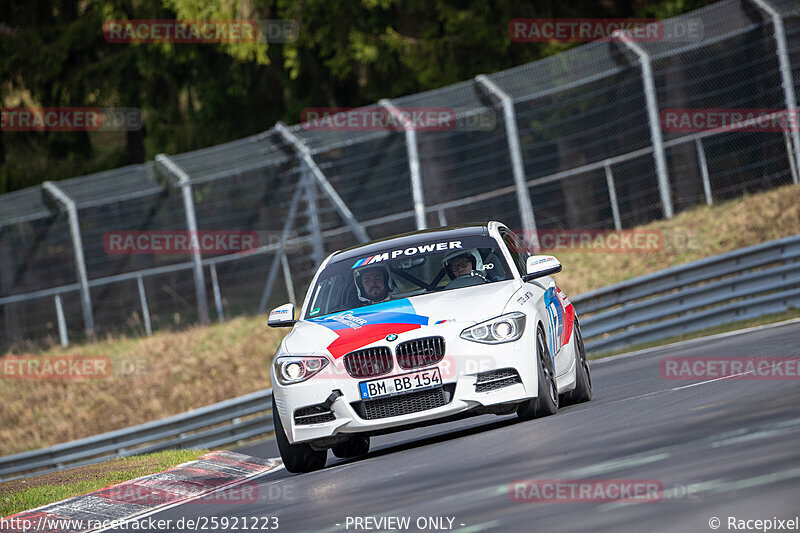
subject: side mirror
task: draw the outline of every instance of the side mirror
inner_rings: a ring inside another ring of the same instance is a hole
[[[268,320],[268,326],[273,327],[291,327],[297,322],[294,318],[294,304],[288,303],[274,309],[270,312]]]
[[[560,272],[562,269],[562,265],[554,256],[546,255],[535,255],[533,256],[529,256],[526,262],[526,267],[527,273],[523,276],[523,280],[527,282],[537,278],[554,274]]]

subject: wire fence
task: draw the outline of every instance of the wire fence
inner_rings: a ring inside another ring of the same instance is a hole
[[[274,305],[301,299],[317,265],[332,251],[372,239],[426,227],[498,219],[519,230],[582,228],[627,228],[665,217],[690,207],[799,181],[800,141],[796,127],[757,132],[750,128],[723,128],[689,132],[664,129],[663,112],[672,109],[725,108],[795,111],[800,65],[800,16],[793,0],[726,0],[663,22],[666,30],[693,22],[703,29],[698,39],[635,42],[628,36],[593,42],[542,60],[440,89],[378,103],[384,110],[447,108],[454,114],[456,127],[432,131],[330,131],[279,124],[263,133],[214,147],[171,156],[161,155],[154,161],[0,195],[0,348],[28,340],[61,342],[123,330],[149,334],[155,330],[261,312]],[[237,254],[112,254],[105,244],[108,231],[254,231],[258,237],[258,246]]]

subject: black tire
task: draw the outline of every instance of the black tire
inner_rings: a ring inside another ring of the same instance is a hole
[[[539,395],[521,404],[517,411],[518,417],[524,420],[528,420],[551,415],[557,412],[559,405],[559,398],[555,374],[543,330],[539,326],[537,330],[535,355],[537,359],[537,369],[539,384]]]
[[[585,346],[583,341],[582,334],[577,318],[576,317],[574,325],[574,332],[577,349],[576,388],[568,394],[568,400],[570,404],[575,404],[590,401],[592,398],[592,382],[586,354]]]
[[[306,473],[324,468],[327,458],[327,450],[319,451],[315,450],[307,443],[290,444],[283,427],[275,405],[274,394],[272,400],[272,409],[276,438],[283,463],[287,471],[294,473]]]
[[[370,444],[370,437],[366,435],[354,435],[345,442],[336,445],[332,447],[332,451],[335,456],[339,458],[351,458],[365,455],[369,452]]]

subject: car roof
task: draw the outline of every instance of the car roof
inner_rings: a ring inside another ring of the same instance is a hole
[[[411,232],[392,236],[348,248],[335,253],[331,259],[331,263],[367,256],[386,249],[387,245],[399,248],[406,247],[424,240],[450,240],[468,236],[485,236],[489,234],[488,224],[469,224],[471,225],[449,226]]]

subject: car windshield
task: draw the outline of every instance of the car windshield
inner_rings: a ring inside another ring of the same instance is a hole
[[[401,249],[387,241],[386,247],[368,256],[360,256],[333,262],[321,273],[311,294],[311,301],[304,318],[313,318],[389,300],[513,279],[496,240],[487,236],[466,236],[457,240],[431,239],[410,243],[404,242]]]

